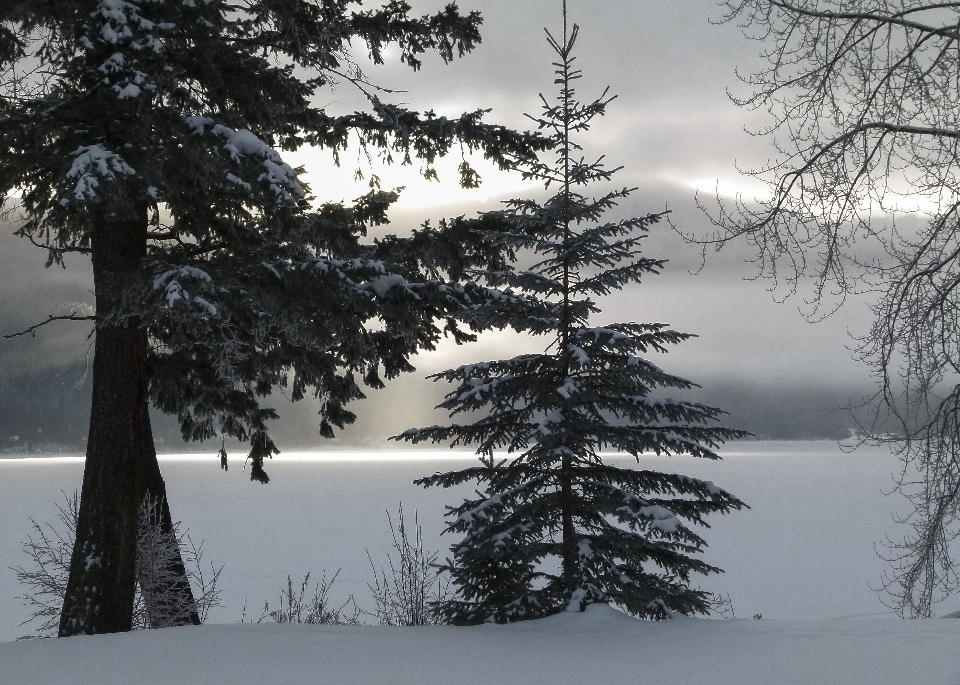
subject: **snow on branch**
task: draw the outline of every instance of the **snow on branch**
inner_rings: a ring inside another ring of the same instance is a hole
[[[260,183],[267,183],[278,201],[292,202],[297,198],[302,198],[306,195],[303,187],[298,183],[296,171],[283,161],[279,153],[250,131],[246,129],[235,130],[221,124],[216,123],[211,118],[199,116],[185,116],[184,122],[194,135],[212,134],[226,140],[222,149],[228,152],[232,160],[238,164],[242,163],[243,158],[251,156],[258,158],[264,170],[255,180]],[[224,176],[231,182],[251,191],[251,183],[232,173],[228,173]]]
[[[156,30],[169,30],[174,28],[175,24],[164,22],[156,23],[139,15],[140,5],[135,2],[128,2],[124,0],[101,0],[97,9],[92,13],[91,17],[98,17],[104,21],[100,29],[98,38],[108,43],[117,44],[132,39],[134,35],[132,26],[136,25],[147,34],[142,38],[128,43],[136,50],[151,50],[156,53],[161,53],[164,49],[163,42],[152,33]],[[89,48],[90,38],[85,36],[85,46]]]
[[[136,174],[135,170],[127,164],[119,154],[108,150],[100,144],[87,146],[81,146],[73,152],[74,160],[69,170],[65,176],[66,181],[76,181],[73,190],[73,196],[77,201],[91,200],[98,197],[97,189],[101,185],[97,177],[111,181],[116,179],[117,175],[132,176]],[[71,201],[65,197],[60,200],[61,206],[66,206]]]
[[[217,307],[198,295],[191,296],[178,279],[192,279],[207,284],[213,283],[211,277],[204,271],[198,268],[189,266],[184,266],[167,270],[153,280],[153,290],[164,290],[164,294],[168,307],[173,307],[177,301],[194,302],[211,316],[216,316],[220,313]]]

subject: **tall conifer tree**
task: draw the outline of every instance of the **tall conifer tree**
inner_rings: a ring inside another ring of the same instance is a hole
[[[365,45],[373,63],[383,63],[385,47],[395,45],[401,61],[416,70],[428,51],[448,62],[478,45],[480,17],[451,5],[431,16],[411,17],[409,4],[396,0],[366,11],[354,0],[4,0],[0,5],[0,200],[19,189],[23,220],[16,232],[48,251],[50,265],[77,251],[92,257],[96,305],[91,420],[76,541],[59,634],[111,632],[130,629],[138,512],[145,495],[159,500],[163,526],[170,528],[170,515],[150,429],[148,403],[177,416],[188,440],[225,435],[250,442],[251,478],[266,482],[263,461],[277,451],[266,426],[275,413],[262,402],[274,387],[289,384],[295,400],[311,394],[319,398],[321,435],[354,419],[344,405],[387,378],[410,368],[409,355],[436,342],[446,319],[447,329],[462,338],[448,315],[496,294],[471,286],[449,288],[444,281],[471,258],[431,252],[432,265],[403,256],[412,243],[397,240],[380,249],[361,240],[368,226],[383,222],[396,194],[375,189],[350,208],[335,203],[314,211],[308,189],[279,153],[307,144],[342,151],[352,136],[388,157],[421,159],[429,176],[435,159],[459,144],[505,166],[544,147],[542,141],[482,122],[482,110],[448,119],[386,103],[352,57],[351,46]],[[325,87],[338,82],[356,85],[368,96],[369,110],[335,117],[314,104]],[[464,160],[460,182],[475,186],[478,177]]]
[[[664,213],[604,222],[602,216],[633,191],[625,187],[592,198],[582,194],[588,186],[612,179],[601,161],[585,162],[574,136],[587,130],[613,98],[606,94],[585,105],[576,99],[573,83],[582,76],[573,66],[578,26],[569,29],[564,1],[562,41],[546,34],[556,56],[557,102],[543,99],[543,113],[533,120],[554,139],[558,156],[552,164],[527,163],[524,174],[558,190],[547,201],[513,200],[496,216],[512,229],[500,237],[511,250],[532,252],[538,260],[528,269],[485,270],[478,277],[508,294],[531,293],[542,303],[535,310],[518,307],[510,324],[550,339],[546,352],[463,366],[432,377],[458,384],[440,406],[454,414],[481,410],[484,416],[471,423],[408,430],[400,439],[476,445],[482,462],[479,466],[420,479],[420,485],[448,487],[474,481],[485,484],[485,491],[451,509],[448,531],[463,535],[446,566],[456,588],[455,596],[437,608],[452,623],[506,622],[583,609],[591,603],[611,603],[645,619],[708,612],[708,594],[690,586],[691,574],[721,571],[696,557],[707,544],[690,525],[706,525],[704,516],[742,508],[743,502],[710,482],[678,474],[615,466],[608,454],[621,451],[642,460],[644,454],[684,454],[717,460],[716,447],[745,433],[715,425],[721,410],[663,396],[664,391],[689,389],[693,383],[664,371],[640,355],[661,351],[690,337],[661,324],[617,323],[594,327],[588,320],[600,311],[594,299],[659,272],[666,261],[640,256],[640,240]],[[479,322],[496,313],[495,307],[479,307],[469,315]],[[505,451],[511,456],[498,460],[494,451]]]

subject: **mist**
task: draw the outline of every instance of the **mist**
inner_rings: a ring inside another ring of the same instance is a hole
[[[726,424],[766,439],[842,438],[856,425],[845,407],[860,405],[874,391],[869,367],[853,359],[851,348],[870,327],[869,298],[851,298],[829,316],[839,298],[818,309],[809,303],[810,289],[803,281],[792,298],[757,277],[750,248],[741,242],[705,256],[679,234],[707,236],[715,229],[708,213],[740,192],[746,200],[764,190],[740,176],[737,169],[764,163],[771,155],[770,141],[745,134],[766,122],[762,112],[748,112],[731,104],[726,90],[739,91],[735,70],[746,73],[757,64],[756,44],[744,40],[736,26],[711,26],[719,11],[712,1],[637,3],[615,0],[598,4],[571,0],[570,11],[581,26],[578,91],[584,98],[600,94],[608,84],[619,97],[583,140],[587,157],[605,156],[609,167],[623,166],[614,185],[638,188],[611,218],[670,210],[670,222],[654,226],[645,242],[646,255],[669,260],[663,273],[600,302],[596,325],[618,321],[659,322],[698,336],[653,359],[659,366],[702,386],[682,396],[727,410]],[[524,112],[537,113],[539,92],[551,93],[552,72],[542,28],[555,28],[560,17],[552,0],[532,0],[516,10],[490,0],[467,3],[484,14],[484,43],[471,55],[448,65],[427,59],[420,74],[393,62],[367,70],[375,81],[403,91],[390,99],[446,115],[488,107],[487,120],[529,129]],[[83,448],[89,401],[92,343],[90,322],[57,322],[11,340],[0,339],[0,449]],[[331,443],[317,436],[317,405],[308,400],[294,405],[278,392],[264,404],[275,406],[282,417],[272,429],[280,449],[378,445],[406,428],[447,420],[435,408],[446,389],[424,377],[458,364],[512,356],[526,350],[542,350],[548,342],[504,332],[488,332],[478,342],[458,348],[449,341],[413,359],[416,370],[350,406],[359,418]],[[404,187],[388,226],[371,231],[371,239],[388,232],[404,234],[426,221],[496,209],[505,198],[543,196],[543,187],[495,169],[482,159],[470,158],[484,179],[480,190],[463,190],[456,186],[458,154],[437,163],[440,183],[424,181],[415,165],[386,167],[349,149],[338,168],[328,152],[306,149],[283,156],[303,168],[316,201],[350,201],[366,192],[371,175],[378,175],[384,188]],[[47,253],[12,235],[16,222],[0,223],[0,335],[15,333],[55,315],[93,313],[90,261],[81,255],[66,255],[66,268],[44,268]],[[181,442],[175,419],[154,414],[155,435],[161,450],[198,449]],[[366,107],[358,94],[343,86],[322,96],[332,112]],[[437,2],[413,2],[416,12],[436,10]]]

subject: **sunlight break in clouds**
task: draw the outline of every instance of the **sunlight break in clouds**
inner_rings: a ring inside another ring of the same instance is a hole
[[[769,201],[772,197],[769,186],[749,176],[687,177],[680,173],[668,172],[657,175],[662,179],[672,184],[695,190],[702,199],[716,196],[729,200],[740,200],[747,203]],[[882,204],[874,203],[872,211],[880,216],[911,214],[936,214],[942,206],[950,202],[925,195],[905,191],[906,185],[900,184],[901,188],[893,187]],[[865,204],[861,209],[865,210],[869,208]]]
[[[727,199],[741,199],[746,202],[757,201],[765,201],[771,197],[768,186],[745,176],[689,177],[673,172],[661,174],[660,178],[670,183],[695,190],[703,197],[717,196]]]
[[[440,181],[427,181],[421,174],[422,166],[419,162],[404,166],[397,161],[389,165],[381,163],[375,156],[369,160],[355,144],[348,149],[342,153],[340,167],[336,166],[329,151],[306,147],[298,151],[285,153],[284,158],[291,166],[304,166],[304,173],[299,177],[306,181],[319,203],[343,201],[349,203],[368,192],[370,179],[375,175],[380,179],[381,186],[385,191],[403,187],[399,200],[394,206],[394,210],[422,210],[459,205],[473,205],[479,210],[489,203],[525,194],[541,185],[534,181],[523,181],[519,173],[502,171],[479,155],[468,155],[467,160],[481,176],[481,186],[476,189],[464,189],[459,186],[458,167],[462,159],[456,151],[434,164]],[[364,177],[358,179],[354,172],[359,169]]]

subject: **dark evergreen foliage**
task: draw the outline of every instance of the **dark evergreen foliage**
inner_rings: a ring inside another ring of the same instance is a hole
[[[479,44],[479,14],[461,14],[453,4],[434,16],[411,17],[407,3],[393,1],[376,10],[350,11],[357,1],[281,2],[273,0],[236,5],[215,0],[77,2],[50,0],[5,4],[0,44],[7,78],[0,102],[0,192],[22,186],[26,218],[18,232],[48,248],[51,263],[60,263],[68,251],[90,252],[91,214],[149,218],[148,258],[132,282],[117,283],[116,308],[98,314],[101,323],[146,322],[152,341],[150,395],[159,408],[180,415],[185,438],[204,439],[221,432],[252,443],[253,475],[263,479],[262,458],[275,451],[264,422],[274,415],[257,398],[290,379],[294,399],[311,389],[322,397],[321,435],[353,419],[343,404],[362,395],[354,375],[377,388],[379,364],[388,378],[410,368],[405,359],[416,349],[434,344],[440,332],[432,323],[463,304],[437,289],[447,277],[434,261],[431,285],[418,269],[397,272],[417,285],[392,289],[393,262],[402,266],[409,244],[393,238],[390,251],[360,244],[368,225],[386,223],[386,210],[397,195],[375,188],[352,207],[331,204],[310,212],[308,190],[274,150],[310,144],[343,150],[352,132],[365,147],[380,149],[388,159],[409,163],[414,156],[429,164],[457,144],[483,153],[503,168],[543,147],[543,142],[482,121],[482,110],[449,119],[385,103],[349,55],[349,41],[363,41],[377,64],[387,44],[399,45],[401,61],[417,70],[426,51],[436,51],[447,62]],[[368,94],[372,111],[333,117],[311,103],[311,97],[325,85],[348,80]],[[464,161],[460,178],[467,186],[477,182],[476,173]],[[22,72],[32,56],[47,76]],[[363,322],[381,316],[381,331],[370,334]]]
[[[409,4],[396,0],[366,11],[355,0],[8,0],[0,4],[0,199],[19,189],[20,235],[48,250],[50,264],[61,264],[67,252],[89,253],[93,263],[97,312],[90,435],[75,552],[60,634],[129,629],[135,525],[150,464],[156,462],[146,402],[178,417],[186,439],[204,439],[221,433],[250,442],[251,478],[267,482],[262,461],[278,451],[266,427],[274,412],[260,402],[276,386],[289,385],[294,400],[311,393],[321,400],[320,433],[325,436],[354,419],[344,405],[409,367],[408,357],[418,349],[432,347],[445,330],[461,340],[468,335],[450,315],[502,295],[475,285],[452,283],[441,251],[425,273],[422,262],[404,256],[411,243],[398,238],[386,249],[363,240],[367,227],[386,222],[386,210],[397,195],[375,187],[351,207],[335,204],[313,210],[309,190],[277,152],[308,144],[342,151],[352,136],[388,161],[422,160],[427,177],[436,177],[431,163],[454,148],[479,152],[504,168],[545,148],[546,140],[482,122],[483,110],[449,118],[411,111],[383,100],[351,56],[351,45],[365,44],[374,63],[382,63],[385,46],[398,46],[400,60],[416,70],[428,51],[449,62],[478,45],[481,18],[451,5],[432,16],[411,17]],[[370,110],[336,117],[313,104],[324,87],[337,83],[353,84],[367,95]],[[460,166],[460,183],[475,186],[479,177],[465,160]],[[472,265],[473,256],[460,255],[450,268]]]
[[[589,603],[612,603],[639,617],[662,619],[672,613],[707,613],[708,594],[690,587],[691,574],[721,571],[696,557],[707,544],[691,526],[706,526],[705,516],[745,507],[740,500],[709,482],[682,475],[615,466],[609,453],[628,453],[641,462],[643,454],[686,454],[715,460],[718,445],[746,434],[715,425],[720,409],[667,398],[662,393],[694,387],[689,381],[667,373],[641,355],[662,351],[690,337],[660,324],[617,323],[594,327],[588,320],[600,311],[594,299],[659,272],[665,261],[640,256],[640,240],[664,213],[606,222],[601,217],[632,192],[628,187],[589,198],[580,189],[609,180],[615,171],[585,160],[571,135],[585,131],[612,99],[605,94],[586,105],[577,101],[572,83],[581,76],[573,67],[577,25],[568,33],[565,8],[563,41],[547,38],[557,57],[559,96],[555,105],[543,98],[543,114],[533,120],[554,139],[558,153],[553,164],[527,162],[524,173],[558,189],[547,201],[511,200],[505,210],[486,216],[512,228],[498,235],[511,252],[526,250],[538,260],[529,269],[486,269],[477,278],[512,295],[523,293],[543,302],[536,311],[519,306],[510,324],[549,338],[546,352],[463,366],[432,377],[457,384],[440,406],[454,414],[483,412],[473,423],[408,430],[398,438],[477,446],[482,465],[420,479],[420,485],[448,487],[474,481],[485,484],[485,491],[451,509],[448,531],[462,535],[444,569],[451,574],[457,595],[437,608],[448,621],[461,624],[532,619],[563,611],[582,611]],[[496,312],[496,304],[470,312],[470,320],[483,322]],[[498,461],[495,451],[511,455]]]

